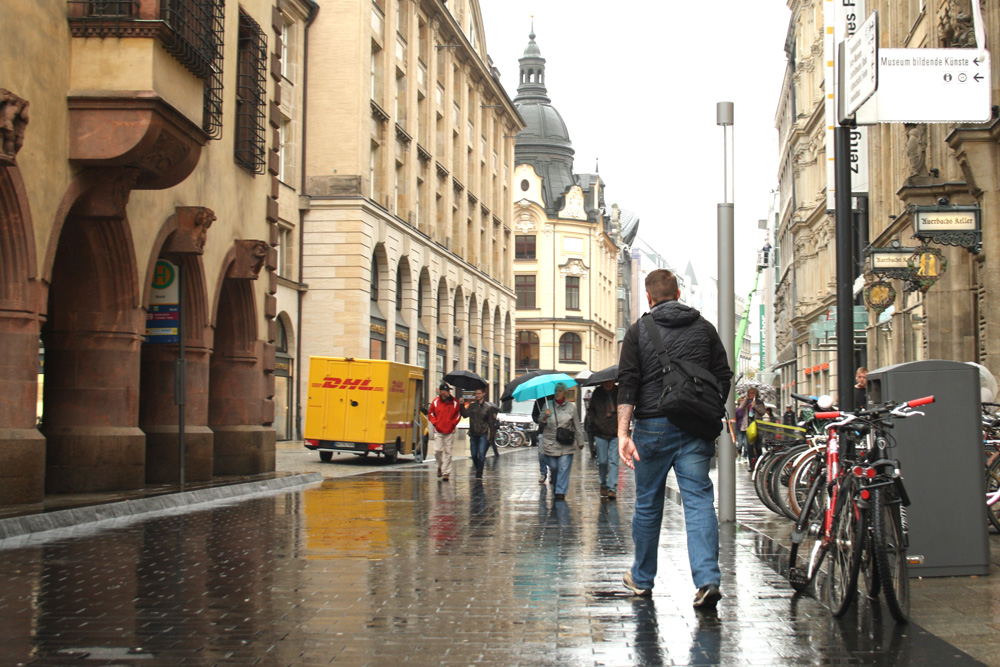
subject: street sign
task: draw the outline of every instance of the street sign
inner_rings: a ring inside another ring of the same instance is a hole
[[[859,29],[846,39],[844,45],[845,70],[840,79],[844,91],[840,99],[844,111],[843,116],[847,117],[853,115],[876,91],[878,84],[878,12],[874,11]]]
[[[177,343],[179,339],[178,331],[180,314],[179,309],[180,299],[178,275],[178,267],[167,260],[160,259],[156,261],[151,287],[149,308],[147,312],[146,331],[146,343]]]
[[[916,123],[961,122],[978,123],[987,121],[992,117],[991,98],[991,61],[989,52],[972,49],[893,49],[883,48],[878,51],[877,92],[873,99],[878,122],[907,122]]]

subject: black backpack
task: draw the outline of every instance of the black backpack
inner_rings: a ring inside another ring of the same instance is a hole
[[[722,394],[718,380],[710,371],[694,363],[683,360],[671,360],[667,353],[657,324],[648,312],[642,319],[659,358],[662,368],[662,391],[657,404],[659,411],[665,413],[671,423],[692,436],[707,440],[714,440],[722,432],[725,413],[725,398]]]

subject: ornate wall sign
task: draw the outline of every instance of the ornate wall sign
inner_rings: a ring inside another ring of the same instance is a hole
[[[942,204],[937,206],[912,206],[915,232],[915,236],[926,244],[932,242],[937,244],[963,247],[975,254],[980,253],[982,242],[981,211],[979,206],[953,206],[948,204],[944,199]]]
[[[945,272],[947,268],[947,260],[941,251],[926,245],[917,249],[908,262],[911,274],[911,280],[920,292],[925,293],[934,285]]]
[[[880,314],[895,302],[897,293],[890,283],[884,280],[878,279],[867,286],[864,291],[865,300],[869,308],[875,311],[876,315]]]

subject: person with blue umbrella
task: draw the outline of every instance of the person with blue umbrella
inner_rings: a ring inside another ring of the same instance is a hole
[[[554,489],[554,499],[559,502],[565,499],[569,484],[569,479],[575,452],[583,448],[585,437],[576,413],[575,405],[567,398],[567,385],[563,382],[559,382],[554,385],[554,399],[547,402],[545,411],[541,419],[542,437],[539,445],[546,459]]]

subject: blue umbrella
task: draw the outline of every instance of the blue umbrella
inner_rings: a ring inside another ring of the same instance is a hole
[[[515,388],[513,392],[513,399],[517,401],[523,401],[536,399],[550,396],[554,394],[556,385],[562,383],[568,388],[576,385],[577,383],[575,379],[564,373],[557,373],[535,377]]]

